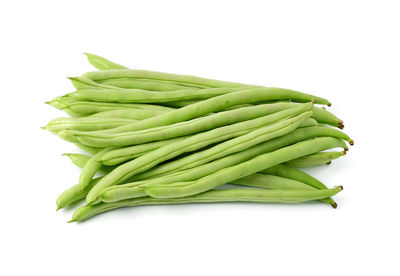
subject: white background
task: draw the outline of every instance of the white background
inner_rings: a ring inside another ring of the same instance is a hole
[[[399,126],[400,74],[399,9],[394,1],[118,1],[4,1],[0,6],[1,138],[1,261],[0,270],[2,275],[285,275],[399,275],[399,141]],[[355,140],[355,145],[344,158],[310,172],[329,186],[343,185],[345,190],[335,197],[339,205],[337,211],[319,203],[289,205],[277,204],[216,204],[142,207],[112,211],[79,224],[67,224],[73,210],[55,212],[55,199],[60,192],[77,182],[79,171],[61,153],[78,151],[75,147],[40,129],[48,120],[64,114],[42,103],[73,89],[66,77],[79,75],[92,69],[82,52],[92,52],[133,68],[197,75],[211,78],[295,89],[328,98],[334,105],[329,109],[343,119],[346,126],[344,130]]]

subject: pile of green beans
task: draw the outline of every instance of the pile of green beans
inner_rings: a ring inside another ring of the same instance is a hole
[[[288,89],[250,85],[191,76],[130,69],[95,54],[86,54],[89,62],[98,70],[69,78],[76,90],[47,102],[51,106],[64,111],[71,116],[53,119],[43,128],[76,145],[85,153],[65,153],[71,162],[82,169],[78,182],[60,194],[56,201],[57,210],[78,203],[84,203],[74,213],[70,222],[80,222],[100,213],[118,208],[131,206],[215,202],[282,202],[291,203],[317,200],[336,208],[338,204],[331,198],[342,190],[342,185],[330,189],[320,181],[303,171],[302,168],[323,166],[345,155],[348,149],[347,144],[353,145],[353,140],[339,129],[344,129],[343,121],[324,108],[331,105],[327,99]]]

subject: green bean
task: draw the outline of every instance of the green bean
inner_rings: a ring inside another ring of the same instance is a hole
[[[89,72],[83,75],[83,76],[98,82],[98,81],[123,78],[147,79],[152,80],[173,81],[173,82],[192,85],[200,85],[208,87],[242,87],[246,85],[238,83],[228,82],[209,79],[192,76],[184,75],[171,74],[151,71],[139,70],[108,70],[106,71],[97,71]]]
[[[154,112],[154,110],[149,110],[143,109],[138,112],[137,110],[128,108],[123,108],[119,109],[104,111],[96,113],[89,115],[89,117],[114,118],[118,118],[136,120],[141,120],[158,115],[163,113],[158,111]]]
[[[312,104],[305,104],[298,108],[294,108],[255,119],[218,128],[205,132],[188,137],[187,139],[164,146],[141,156],[118,167],[102,179],[89,193],[86,200],[89,203],[96,201],[100,191],[106,187],[118,184],[134,175],[147,170],[162,162],[177,156],[182,153],[193,151],[211,144],[215,143],[245,134],[258,127],[272,123],[287,117],[296,115],[312,107]]]
[[[321,182],[315,178],[308,174],[300,170],[283,164],[280,164],[261,171],[258,173],[278,176],[295,180],[299,181],[313,187],[317,189],[327,189],[327,187]],[[332,198],[321,199],[320,201],[330,204],[333,208],[337,208],[337,204]]]
[[[251,187],[267,189],[284,190],[313,190],[317,189],[313,187],[299,181],[278,176],[272,175],[262,174],[257,173],[238,179],[232,182],[233,184]]]
[[[215,113],[208,116],[178,123],[171,125],[152,128],[133,132],[121,133],[93,132],[88,132],[70,131],[71,135],[75,136],[75,139],[81,143],[91,146],[110,147],[120,147],[144,143],[154,141],[173,138],[187,135],[209,130],[214,128],[258,118],[262,116],[268,116],[272,114],[269,110],[269,105],[261,105],[259,106],[254,106],[241,108],[229,111]],[[296,109],[290,109],[284,110],[282,114],[297,112],[296,110],[305,108],[310,109],[312,105],[310,102],[306,107],[302,106],[297,106]]]
[[[169,162],[161,166],[158,171],[164,174],[176,171],[180,171],[202,165],[209,162],[246,149],[261,143],[286,134],[297,128],[301,121],[309,117],[312,113],[310,110],[309,112],[305,112],[293,118],[287,119],[274,124],[261,127],[249,133],[229,140],[216,145],[210,148],[187,156],[171,162]]]
[[[82,154],[64,153],[63,155],[68,157],[71,161],[72,163],[81,168],[90,160],[92,156],[87,155],[83,154]]]
[[[158,141],[126,147],[113,149],[105,154],[100,158],[100,162],[105,165],[110,166],[119,164],[129,160],[131,160],[153,150],[169,144],[181,141],[188,137],[184,136],[183,137],[179,137],[171,139]]]
[[[81,190],[81,188],[79,184],[73,186],[61,193],[56,200],[57,210],[64,208],[76,202],[85,198],[87,194],[93,187],[97,182],[101,180],[102,176],[91,180],[89,185],[83,190]]]
[[[83,154],[76,154],[70,153],[66,153],[62,155],[64,155],[70,158],[71,162],[77,166],[81,168],[85,167],[83,166],[93,157]],[[103,165],[99,168],[99,172],[104,173],[108,173],[116,167],[112,166],[107,166]]]
[[[238,91],[242,88],[210,88],[198,90],[190,89],[185,89],[172,91],[158,92],[135,89],[101,89],[97,88],[93,89],[88,88],[86,89],[80,89],[74,92],[67,94],[68,96],[77,100],[88,100],[102,102],[134,103],[151,103],[149,104],[186,100],[202,100],[229,93]]]
[[[83,77],[68,77],[71,81],[73,85],[76,89],[108,89],[123,90],[120,88],[104,84],[101,84],[94,81],[90,79]]]
[[[334,137],[348,141],[352,141],[350,137],[338,130],[328,127],[317,126],[313,127],[308,127],[294,130],[294,131],[288,134],[271,140],[252,147],[246,150],[209,163],[198,167],[198,171],[195,172],[200,174],[193,177],[196,179],[206,175],[217,171],[229,166],[235,165],[248,160],[262,154],[308,139],[318,137]],[[173,165],[174,162],[180,162],[178,160],[158,166],[137,175],[132,179],[138,180],[142,180],[156,177],[164,175],[166,171],[169,171],[168,167]]]
[[[302,168],[309,167],[317,166],[321,165],[328,164],[333,160],[345,155],[347,151],[343,151],[339,152],[334,151],[332,152],[322,152],[309,155],[288,161],[286,164],[287,165],[294,167]]]
[[[315,119],[312,118],[308,118],[306,119],[299,124],[299,126],[300,128],[305,127],[315,126],[319,124],[318,123]]]
[[[200,101],[198,100],[189,100],[185,101],[181,101],[171,102],[163,103],[164,107],[165,106],[176,108],[180,108],[191,104],[197,103]]]
[[[113,62],[103,57],[96,55],[88,53],[84,53],[87,57],[88,61],[97,69],[101,70],[120,69],[127,69],[127,68],[123,66]]]
[[[340,186],[332,189],[320,190],[307,190],[303,191],[293,190],[272,190],[250,189],[240,189],[218,190],[209,191],[199,194],[187,197],[168,199],[159,199],[146,197],[142,198],[130,199],[124,201],[120,201],[112,203],[101,203],[94,205],[86,205],[76,210],[70,222],[82,221],[97,214],[117,208],[132,206],[171,204],[196,203],[205,202],[232,202],[236,201],[257,202],[300,202],[320,199],[330,197],[336,194],[342,190],[342,186]]]
[[[221,185],[249,175],[287,161],[303,156],[321,151],[327,149],[337,147],[345,147],[344,142],[338,139],[329,137],[323,137],[307,141],[299,142],[293,145],[282,148],[272,152],[263,154],[241,164],[226,168],[211,175],[202,178],[196,181],[188,182],[183,182],[172,185],[145,186],[144,189],[149,196],[159,198],[165,198],[189,196],[210,190]]]
[[[128,104],[108,103],[102,102],[80,101],[76,101],[65,105],[62,109],[72,116],[84,116],[91,115],[95,113],[104,111],[113,110],[124,108],[129,108],[135,110],[139,113],[145,110],[146,114],[150,111],[152,111],[153,116],[157,116],[175,109],[162,106],[146,104]]]
[[[79,184],[81,188],[81,190],[84,190],[90,183],[90,182],[96,173],[97,172],[98,172],[102,165],[99,161],[100,158],[106,153],[111,150],[108,148],[106,148],[96,154],[87,162],[85,164],[81,172],[79,180]]]
[[[70,117],[64,117],[62,118],[58,118],[54,119],[47,124],[44,128],[52,132],[57,132],[61,130],[79,130],[84,131],[101,130],[113,128],[125,125],[129,123],[132,123],[136,121],[131,119],[113,118],[89,117],[72,118]]]
[[[116,79],[112,79],[108,80],[98,81],[98,83],[102,84],[121,88],[134,89],[140,89],[152,91],[168,91],[184,89],[190,88],[195,89],[207,88],[204,86],[181,84],[172,82],[155,80],[138,79],[128,78],[120,78]]]

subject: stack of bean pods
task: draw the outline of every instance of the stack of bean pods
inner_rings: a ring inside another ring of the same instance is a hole
[[[343,190],[341,186],[329,189],[323,183],[298,168],[324,165],[345,154],[348,148],[346,142],[352,145],[353,141],[342,131],[343,122],[323,107],[313,105],[331,105],[327,99],[287,89],[248,85],[189,76],[128,69],[97,55],[87,54],[88,60],[98,71],[89,72],[79,77],[70,78],[77,91],[53,99],[49,104],[68,113],[72,117],[58,118],[50,121],[45,128],[67,141],[74,143],[89,154],[66,154],[74,164],[82,168],[78,184],[64,191],[57,199],[57,209],[63,208],[79,201],[85,201],[85,205],[76,210],[71,221],[81,221],[95,215],[112,209],[129,206],[207,202],[301,202],[315,200],[329,204],[335,208],[337,204],[331,197]],[[341,151],[326,151],[340,147]]]

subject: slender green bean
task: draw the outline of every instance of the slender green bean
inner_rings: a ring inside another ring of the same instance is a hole
[[[162,111],[162,112],[158,111],[143,109],[139,110],[139,111],[134,109],[128,108],[121,108],[119,109],[109,110],[96,113],[89,115],[89,117],[114,118],[118,118],[136,120],[141,120],[155,116],[156,116],[166,112]]]
[[[88,88],[86,89],[80,89],[74,92],[67,94],[68,96],[77,100],[89,100],[99,102],[135,103],[146,103],[151,104],[185,100],[202,100],[229,93],[238,91],[242,88],[210,88],[197,90],[191,89],[185,89],[172,91],[158,92],[136,89],[101,89],[97,88],[93,89]]]
[[[68,156],[72,163],[81,168],[83,168],[86,163],[92,158],[92,156],[81,154],[66,153],[62,155]],[[102,165],[99,170],[99,172],[104,173],[108,173],[116,167],[112,166],[108,166]]]
[[[54,119],[47,124],[45,128],[46,129],[52,132],[57,132],[61,130],[67,130],[65,129],[71,130],[84,131],[101,130],[113,128],[125,125],[129,123],[137,122],[131,119],[113,118],[89,117],[70,118],[72,117],[65,117],[59,118]]]
[[[245,134],[256,128],[278,121],[289,116],[293,116],[301,113],[305,110],[309,109],[313,106],[309,104],[304,104],[300,109],[296,108],[283,111],[255,119],[218,128],[191,136],[186,139],[162,147],[141,156],[118,167],[102,179],[89,193],[86,200],[90,203],[98,200],[98,196],[102,189],[106,187],[118,184],[134,175],[147,170],[162,162],[177,156],[182,153],[193,151],[211,144],[222,141]]]
[[[238,179],[232,182],[233,184],[245,186],[265,189],[286,190],[313,190],[317,189],[313,187],[299,181],[278,176],[272,175],[262,174],[257,173]]]
[[[141,79],[125,78],[120,78],[116,79],[112,79],[108,80],[98,81],[98,83],[112,86],[121,88],[132,89],[140,89],[152,91],[170,91],[190,88],[195,89],[207,88],[206,86],[192,85],[187,84],[170,82],[166,81],[152,80]]]
[[[146,197],[142,198],[130,199],[124,201],[120,201],[112,203],[101,203],[94,205],[88,205],[81,207],[75,211],[70,222],[82,221],[97,214],[117,208],[132,206],[149,205],[174,204],[190,203],[209,202],[232,202],[236,201],[257,202],[300,202],[320,199],[330,197],[340,192],[343,188],[341,186],[332,189],[318,190],[307,190],[303,191],[293,190],[273,190],[251,189],[240,189],[218,190],[214,190],[187,197],[168,199],[159,199]]]
[[[286,164],[287,165],[300,168],[317,166],[327,164],[331,162],[331,160],[333,160],[345,155],[347,151],[343,151],[339,152],[334,151],[332,152],[322,152],[309,155],[288,161]]]
[[[329,137],[323,137],[307,141],[300,142],[272,152],[263,154],[241,164],[226,168],[211,175],[202,178],[196,181],[188,182],[183,182],[172,185],[145,186],[144,189],[147,194],[152,197],[161,198],[181,197],[188,196],[204,192],[224,184],[249,175],[287,161],[303,156],[321,151],[327,149],[335,147],[345,147],[344,142],[338,139]]]
[[[97,153],[102,150],[102,148],[92,147],[81,144],[77,142],[75,142],[75,145],[84,151],[86,151],[88,153],[93,155]]]
[[[108,148],[106,148],[96,154],[92,157],[91,157],[89,161],[85,163],[84,167],[82,169],[79,179],[79,183],[78,183],[81,188],[81,190],[84,190],[90,183],[90,182],[96,173],[97,172],[99,171],[102,166],[101,162],[99,162],[99,159],[106,153],[111,150]]]
[[[121,69],[127,69],[126,67],[113,62],[103,57],[93,54],[88,53],[84,53],[87,57],[87,58],[91,65],[92,65],[97,69],[102,70]]]
[[[241,87],[245,86],[244,84],[215,80],[197,77],[193,76],[164,73],[151,71],[139,70],[126,70],[117,70],[97,71],[89,72],[83,75],[83,76],[91,79],[97,82],[98,81],[122,78],[148,79],[151,80],[160,80],[171,81],[184,84],[199,85],[210,87]]]
[[[223,126],[266,116],[271,116],[274,114],[291,114],[299,110],[306,110],[311,108],[313,104],[309,103],[307,104],[294,107],[296,108],[279,111],[284,113],[272,113],[268,111],[269,105],[265,105],[245,107],[229,111],[215,113],[208,116],[199,118],[170,125],[137,131],[124,133],[90,132],[69,131],[70,134],[74,136],[76,140],[83,144],[91,146],[110,147],[120,147],[144,143],[178,137],[201,132]]]

